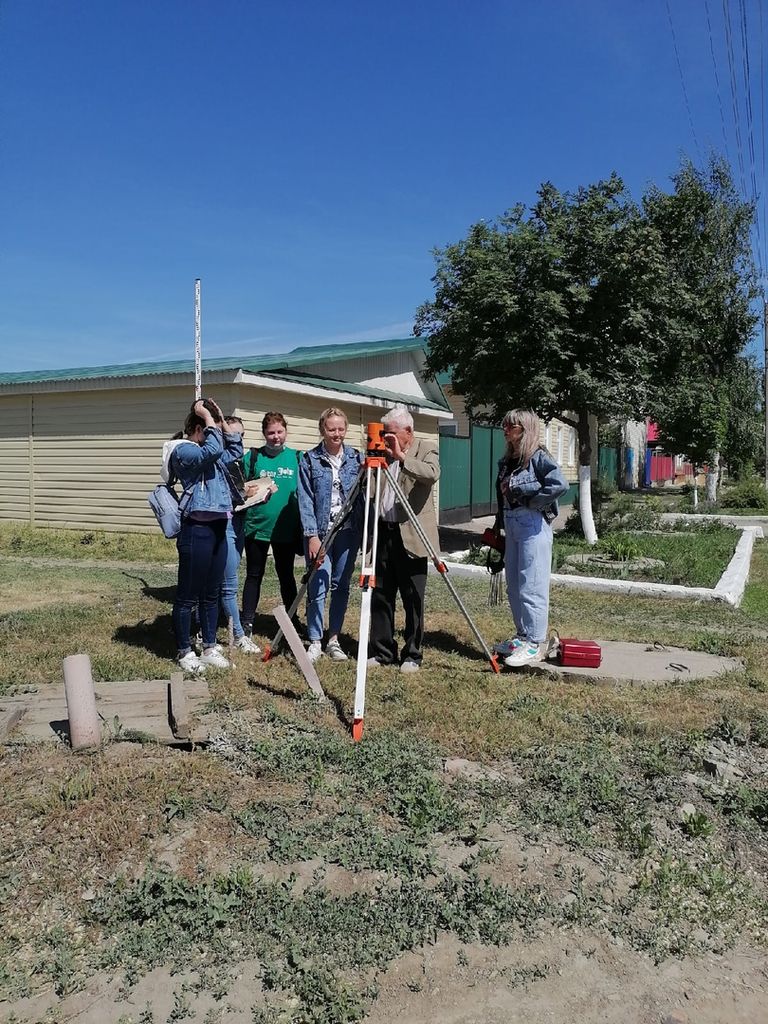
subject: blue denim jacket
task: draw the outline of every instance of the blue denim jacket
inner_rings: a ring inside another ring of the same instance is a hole
[[[542,512],[550,523],[557,517],[559,510],[557,499],[567,491],[568,485],[559,466],[546,448],[541,447],[534,452],[527,467],[518,469],[512,473],[509,485],[508,495],[511,500],[522,506]],[[502,479],[506,474],[506,456],[498,462],[498,473],[496,485],[499,514],[503,514],[505,503],[501,488]]]
[[[305,452],[300,461],[297,493],[303,533],[305,537],[324,536],[329,527],[333,473],[330,463],[325,455],[322,442],[316,447]],[[339,480],[343,499],[346,499],[359,475],[363,459],[357,450],[344,445]],[[361,532],[364,496],[362,488],[348,519],[349,526],[357,532]]]
[[[228,513],[233,509],[231,488],[223,467],[241,457],[243,453],[241,435],[236,433],[224,433],[215,427],[205,427],[205,440],[202,446],[192,441],[180,443],[173,451],[170,462],[171,470],[184,489],[191,488],[191,497],[184,509],[184,515],[189,516],[196,512]]]

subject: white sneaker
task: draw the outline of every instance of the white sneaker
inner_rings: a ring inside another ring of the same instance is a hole
[[[531,641],[527,641],[509,656],[504,659],[504,664],[509,667],[520,667],[526,664],[542,661],[544,653],[541,645]]]
[[[248,635],[244,635],[235,641],[235,647],[249,654],[261,654],[261,649]]]
[[[348,656],[344,652],[341,647],[338,639],[334,638],[327,643],[325,654],[333,661],[339,662],[348,660]]]
[[[399,671],[406,674],[418,672],[420,669],[419,663],[411,659],[406,659],[401,663]]]
[[[190,650],[184,656],[177,658],[177,662],[184,672],[193,675],[198,675],[204,673],[206,667],[200,661],[199,657],[194,651]]]
[[[509,656],[521,648],[525,643],[525,637],[516,636],[498,643],[492,647],[493,652],[503,657]]]
[[[313,663],[317,661],[323,654],[320,640],[311,641],[307,649],[307,653],[309,660]]]
[[[224,669],[230,668],[230,662],[225,658],[221,652],[214,647],[206,651],[201,655],[199,660],[201,665],[214,667]]]

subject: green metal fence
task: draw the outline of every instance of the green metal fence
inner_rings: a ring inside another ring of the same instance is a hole
[[[469,438],[441,435],[439,441],[439,452],[441,473],[439,487],[439,507],[441,513],[449,510],[453,512],[453,520],[470,517],[470,475],[471,443]]]

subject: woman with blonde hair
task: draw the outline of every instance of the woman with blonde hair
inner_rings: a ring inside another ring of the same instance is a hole
[[[504,656],[506,666],[515,667],[541,660],[544,655],[548,631],[549,597],[553,535],[551,524],[558,515],[557,499],[564,494],[568,486],[561,469],[546,448],[540,443],[541,427],[539,418],[532,410],[513,409],[507,413],[501,423],[508,448],[500,461],[496,485],[498,506],[496,530],[505,534],[505,568],[508,599],[517,634],[494,649]]]
[[[323,654],[322,645],[326,596],[330,593],[329,634],[325,654],[335,661],[346,661],[347,657],[339,642],[339,635],[348,606],[350,581],[361,539],[362,525],[362,492],[342,527],[334,536],[330,550],[325,550],[323,540],[342,508],[359,475],[361,463],[360,452],[344,443],[348,427],[348,418],[342,410],[332,407],[323,411],[319,419],[320,444],[304,453],[299,465],[298,501],[304,538],[307,566],[321,556],[321,564],[310,579],[307,594],[307,632],[309,641],[308,654],[311,661],[317,661]]]

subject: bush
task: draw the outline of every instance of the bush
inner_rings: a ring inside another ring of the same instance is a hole
[[[768,511],[768,493],[762,480],[756,476],[739,483],[735,486],[725,491],[720,497],[719,504],[722,508],[745,508]]]

